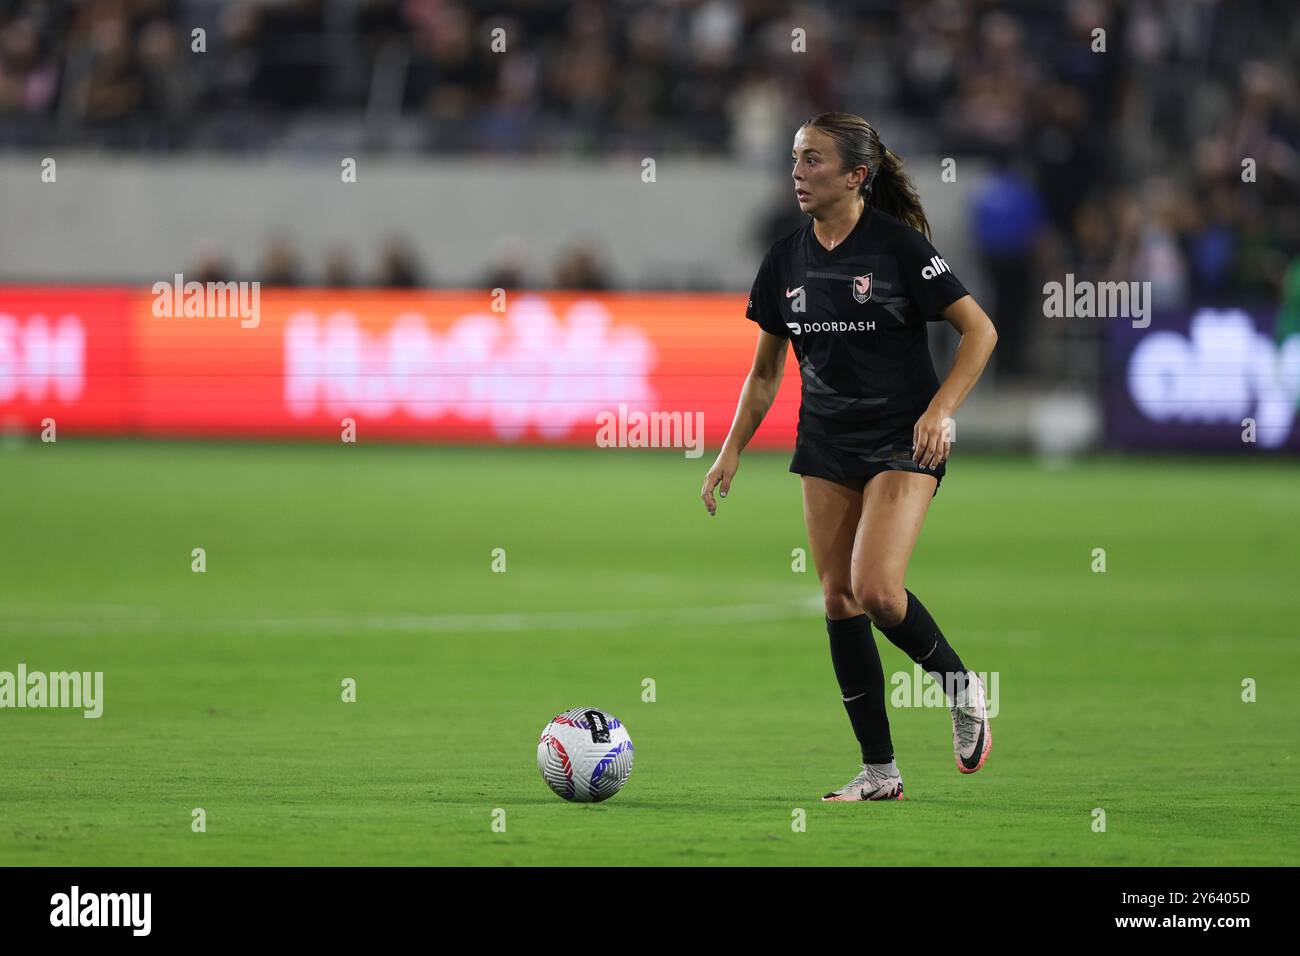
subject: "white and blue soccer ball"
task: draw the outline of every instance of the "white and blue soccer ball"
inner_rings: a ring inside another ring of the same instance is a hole
[[[546,783],[558,795],[573,802],[598,802],[608,799],[623,787],[631,773],[633,762],[633,745],[627,730],[615,716],[596,708],[574,708],[554,717],[541,733],[537,753],[539,770]]]

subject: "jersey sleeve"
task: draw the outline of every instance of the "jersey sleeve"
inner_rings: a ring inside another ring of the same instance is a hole
[[[746,313],[746,317],[755,322],[765,331],[784,338],[789,338],[790,332],[786,326],[779,309],[779,301],[775,294],[775,278],[772,260],[772,252],[770,248],[763,259],[751,289]]]
[[[897,251],[900,269],[908,296],[915,305],[922,318],[928,321],[942,321],[942,310],[969,292],[922,232],[909,227],[902,230]]]

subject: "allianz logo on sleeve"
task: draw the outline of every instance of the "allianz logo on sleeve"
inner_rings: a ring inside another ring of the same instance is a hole
[[[922,269],[922,278],[927,279],[932,279],[943,273],[952,272],[944,259],[936,256],[930,258],[929,264]]]

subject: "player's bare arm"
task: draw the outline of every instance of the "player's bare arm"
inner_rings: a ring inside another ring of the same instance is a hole
[[[720,496],[725,497],[729,493],[731,482],[739,466],[739,456],[753,436],[778,394],[783,375],[788,340],[760,330],[752,366],[743,386],[732,425],[718,457],[706,476],[700,496],[710,515],[716,515],[717,505],[713,491],[720,484]]]
[[[953,436],[952,418],[982,373],[997,342],[997,333],[992,321],[971,295],[967,295],[947,306],[942,315],[961,335],[952,368],[924,414],[916,423],[913,439],[914,445],[913,459],[923,467],[932,468],[949,458]]]

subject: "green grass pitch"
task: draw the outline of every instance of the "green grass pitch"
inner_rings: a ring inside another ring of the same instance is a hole
[[[1300,816],[1299,469],[1289,461],[1101,458],[1057,470],[1017,457],[953,457],[910,567],[908,580],[971,668],[1000,674],[990,761],[973,777],[955,771],[946,709],[891,708],[893,736],[909,799],[886,804],[825,805],[817,798],[857,771],[856,749],[832,674],[814,570],[792,571],[792,549],[806,546],[797,484],[785,454],[746,454],[732,494],[711,520],[697,497],[710,458],[686,460],[680,452],[293,445],[77,442],[0,448],[0,669],[104,671],[104,715],[96,721],[71,710],[0,710],[0,865],[273,864],[1294,865]],[[625,721],[636,747],[635,769],[625,790],[603,805],[569,805],[550,793],[535,768],[536,737],[555,712],[599,705]],[[887,679],[912,663],[880,637]],[[206,573],[191,571],[191,550],[206,549]],[[342,679],[356,679],[357,702],[341,701]],[[206,811],[206,833],[191,832],[193,809]],[[493,549],[505,549],[506,573],[492,573]],[[1257,701],[1242,702],[1243,679],[1257,681]],[[1095,548],[1105,548],[1106,572],[1092,572]],[[1106,832],[1093,832],[1094,808],[1105,810]]]

